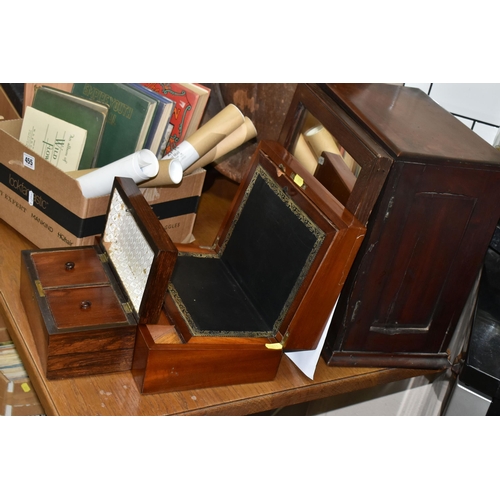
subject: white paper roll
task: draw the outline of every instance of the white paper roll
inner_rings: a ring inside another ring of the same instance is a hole
[[[163,158],[161,160],[168,159],[173,159],[178,160],[181,164],[184,171],[195,162],[199,159],[199,154],[193,146],[186,140],[179,144],[176,148]]]
[[[143,149],[105,166],[97,169],[76,179],[80,186],[83,196],[87,198],[92,198],[105,195],[110,194],[115,177],[127,177],[131,178],[137,183],[147,180],[157,175],[159,170],[159,162],[155,155],[149,150]],[[178,179],[178,183],[182,178],[182,167],[179,163],[176,168],[179,170]],[[172,169],[176,169],[175,163]]]

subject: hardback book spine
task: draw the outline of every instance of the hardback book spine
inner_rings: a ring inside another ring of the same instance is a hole
[[[199,96],[194,92],[186,88],[182,84],[174,83],[143,83],[142,85],[154,91],[171,99],[176,103],[170,121],[172,129],[164,154],[167,154],[181,143],[186,136],[189,124],[192,118]]]

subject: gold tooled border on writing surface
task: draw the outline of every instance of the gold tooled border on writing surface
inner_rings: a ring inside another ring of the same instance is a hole
[[[190,329],[192,336],[231,337],[270,337],[276,334],[293,300],[308,272],[325,238],[325,234],[307,215],[281,188],[263,167],[259,164],[248,186],[225,239],[218,254],[188,254],[196,258],[220,258],[223,253],[258,178],[260,176],[287,207],[308,229],[314,236],[316,240],[314,245],[308,256],[299,276],[270,331],[236,331],[214,330],[199,330],[174,286],[170,281],[168,288],[169,292],[177,307]]]
[[[170,282],[168,288],[168,289],[172,298],[188,326],[193,336],[206,337],[269,337],[274,335],[274,331],[242,331],[220,330],[200,330],[196,325],[185,305],[174,286]]]

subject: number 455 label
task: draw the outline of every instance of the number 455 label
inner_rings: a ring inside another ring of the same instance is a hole
[[[23,153],[23,162],[24,166],[33,170],[35,170],[35,158],[32,156],[26,153]]]

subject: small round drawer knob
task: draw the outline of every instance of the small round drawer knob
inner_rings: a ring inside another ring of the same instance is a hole
[[[80,307],[82,310],[86,310],[90,309],[91,305],[91,302],[89,301],[82,301],[80,305]]]
[[[75,263],[70,261],[68,262],[66,262],[65,267],[67,271],[70,271],[74,269],[75,267]]]

